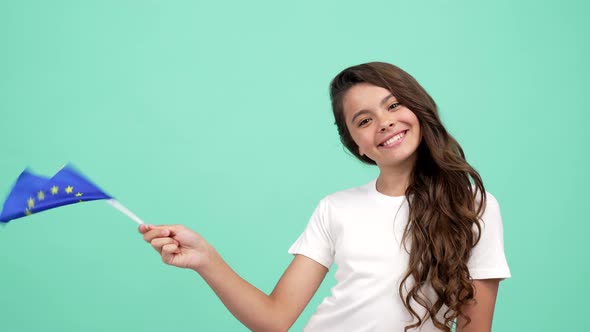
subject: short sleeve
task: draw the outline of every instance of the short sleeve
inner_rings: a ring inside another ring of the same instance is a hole
[[[505,256],[503,234],[503,227],[499,204],[495,198],[490,193],[486,193],[486,207],[481,219],[481,236],[479,241],[473,249],[467,265],[471,275],[472,279],[505,279],[511,276],[510,270]]]
[[[304,231],[289,249],[288,252],[293,255],[300,254],[310,258],[329,269],[333,262],[334,258],[334,254],[333,243],[330,231],[329,222],[329,214],[327,210],[327,204],[325,199],[319,202]]]

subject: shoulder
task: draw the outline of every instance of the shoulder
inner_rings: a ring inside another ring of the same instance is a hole
[[[482,208],[480,218],[484,233],[486,229],[496,229],[501,231],[503,227],[502,215],[501,214],[499,202],[495,196],[489,192],[485,191],[485,204]],[[481,201],[481,194],[476,199],[476,207]]]
[[[499,203],[497,199],[493,194],[488,191],[485,191],[484,195],[485,199],[485,204],[483,212],[485,213],[486,210],[491,209],[499,209]],[[478,191],[475,196],[475,203],[478,207],[482,200],[482,196],[481,192]],[[472,190],[476,190],[474,186],[472,186]]]
[[[342,206],[348,206],[351,204],[355,203],[357,204],[368,197],[370,193],[371,183],[368,183],[363,185],[334,192],[326,196],[321,200],[320,204],[337,207]]]
[[[484,279],[497,278],[502,279],[510,277],[510,271],[506,259],[504,251],[504,230],[502,217],[498,201],[495,196],[488,192],[485,192],[486,199],[484,208],[480,217],[480,222],[477,230],[479,237],[477,242],[472,250],[470,259],[468,265],[472,279]],[[476,197],[480,202],[481,194],[480,197]]]
[[[484,213],[488,210],[499,210],[500,207],[498,199],[492,194],[490,192],[486,191],[485,194],[486,201],[485,202],[485,208]]]
[[[486,202],[486,207],[490,206],[493,207],[499,207],[499,203],[497,199],[494,195],[487,191],[485,192]]]

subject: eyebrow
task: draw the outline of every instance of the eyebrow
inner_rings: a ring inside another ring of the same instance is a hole
[[[360,116],[367,113],[371,113],[367,110],[360,110],[352,117],[351,122],[352,123],[354,123],[355,119]],[[381,100],[380,105],[384,105],[390,98],[395,97],[391,94],[389,94]]]

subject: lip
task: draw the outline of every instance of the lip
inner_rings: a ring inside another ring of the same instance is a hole
[[[404,129],[406,130],[401,130],[390,135],[389,135],[378,144],[378,148],[389,148],[394,147],[400,144],[405,138],[407,134],[408,129]],[[381,145],[385,142],[395,136],[404,132],[406,132],[402,138],[394,143],[393,145],[386,147]]]

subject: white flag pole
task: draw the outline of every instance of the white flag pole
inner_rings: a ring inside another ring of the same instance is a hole
[[[118,210],[127,216],[138,224],[145,224],[142,220],[116,200],[114,199],[108,199],[107,202],[116,209]]]

